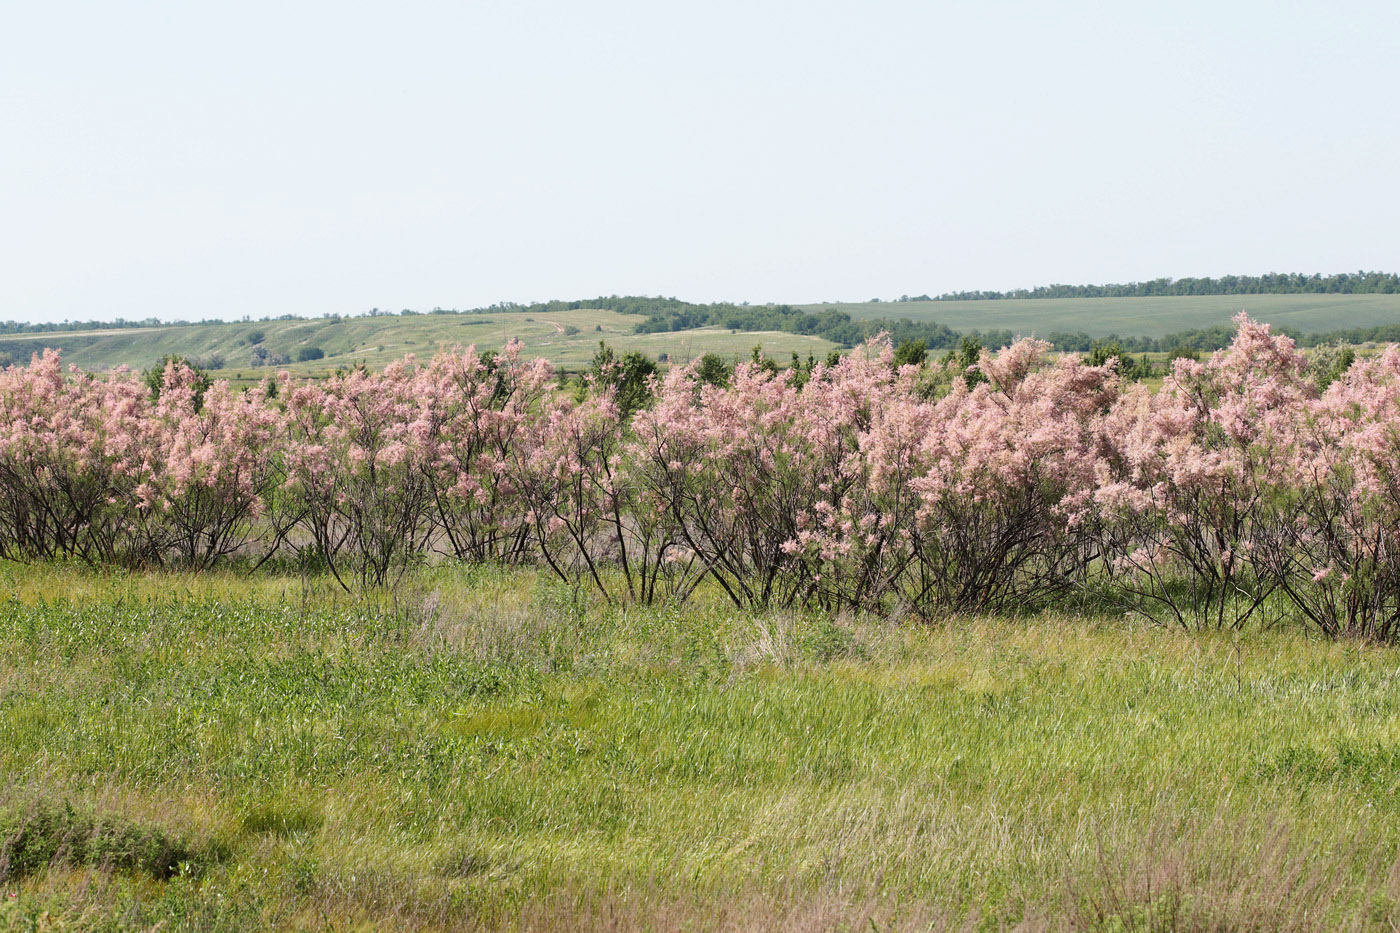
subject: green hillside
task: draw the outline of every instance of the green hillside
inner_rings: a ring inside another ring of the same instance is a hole
[[[652,357],[687,361],[706,352],[746,358],[757,343],[773,358],[784,360],[793,352],[823,356],[838,344],[814,335],[772,330],[748,331],[711,326],[637,334],[645,315],[598,309],[541,310],[528,308],[455,314],[427,314],[136,327],[0,335],[0,364],[25,361],[44,346],[60,348],[66,361],[88,370],[109,370],[122,365],[144,369],[169,354],[216,364],[217,375],[247,381],[279,369],[312,375],[360,363],[376,368],[410,353],[425,357],[453,345],[498,349],[513,337],[523,341],[527,350],[571,371],[585,367],[602,339],[622,353],[633,349]],[[1400,323],[1400,294],[1327,295],[1323,294],[1163,297],[1027,299],[842,303],[797,306],[816,315],[836,309],[860,321],[910,319],[920,324],[937,323],[958,332],[976,331],[1048,336],[1057,332],[1156,338],[1188,330],[1226,325],[1242,309],[1257,319],[1308,334]],[[749,320],[734,320],[736,326],[772,326],[762,314],[767,306],[742,307]],[[322,358],[298,362],[300,353],[321,350]]]
[[[957,331],[1009,330],[1024,335],[1082,331],[1093,336],[1119,335],[1161,337],[1171,333],[1226,324],[1242,309],[1256,319],[1308,333],[1400,323],[1400,294],[1314,294],[1280,295],[1261,294],[1173,297],[1027,299],[846,303],[828,303],[799,306],[812,314],[831,309],[843,311],[858,319],[906,317],[919,322],[937,322]]]
[[[510,311],[487,314],[390,316],[194,325],[8,335],[0,336],[0,361],[24,362],[42,347],[61,348],[65,360],[87,370],[108,370],[123,365],[145,369],[168,354],[201,360],[223,357],[223,366],[215,369],[217,375],[247,379],[282,369],[312,375],[362,362],[376,368],[409,353],[428,357],[442,347],[476,345],[483,349],[498,349],[513,337],[523,341],[527,351],[573,371],[588,365],[601,339],[621,351],[636,350],[654,358],[662,354],[684,361],[707,352],[747,357],[756,343],[769,355],[783,360],[793,352],[823,356],[836,345],[816,337],[776,332],[737,332],[708,328],[669,333],[635,334],[633,330],[642,317],[603,310],[575,310],[540,314]],[[255,347],[261,346],[273,360],[286,356],[292,363],[254,366]],[[299,352],[316,347],[326,354],[320,360],[296,362]]]

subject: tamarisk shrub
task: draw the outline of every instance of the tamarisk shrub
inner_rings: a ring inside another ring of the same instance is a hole
[[[530,426],[528,440],[513,450],[508,480],[519,489],[541,558],[562,580],[576,584],[585,578],[606,597],[610,596],[602,568],[622,517],[618,475],[621,464],[621,416],[612,390],[587,395],[581,401],[562,394],[550,399]]]
[[[742,606],[790,606],[811,596],[813,581],[808,564],[796,557],[797,539],[817,502],[840,497],[840,458],[832,443],[839,412],[815,410],[790,372],[775,373],[760,363],[740,362],[727,386],[700,383],[695,367],[672,369],[658,388],[654,408],[638,413],[634,423],[641,477],[653,502],[664,504],[679,537],[736,604]],[[825,377],[825,367],[818,364],[806,386],[818,385]]]
[[[693,556],[683,553],[669,511],[639,479],[634,447],[629,444],[616,386],[592,378],[582,399],[561,392],[545,402],[513,453],[510,479],[521,491],[540,557],[565,583],[590,585],[609,600],[624,595],[631,600],[650,604],[659,598],[682,599],[696,586],[701,570]]]
[[[143,386],[123,373],[104,378],[72,370],[65,375],[57,351],[45,350],[26,367],[10,367],[0,372],[0,555],[16,559],[76,558],[91,563],[126,563],[136,523],[132,503],[143,465],[152,458],[143,424],[150,398]]]
[[[881,336],[831,365],[816,364],[801,387],[799,424],[806,438],[802,466],[813,474],[803,480],[813,495],[796,516],[796,534],[781,546],[797,563],[789,572],[807,588],[800,594],[826,609],[885,609],[910,561],[910,528],[918,503],[908,480],[914,467],[913,451],[927,431],[929,407],[919,403],[915,388],[920,362],[897,363],[889,341]]]
[[[158,399],[148,412],[142,431],[149,440],[150,456],[143,462],[139,476],[142,481],[134,490],[140,532],[140,551],[146,563],[163,563],[173,559],[183,566],[202,569],[250,544],[267,502],[284,480],[276,452],[285,427],[281,413],[267,403],[263,387],[235,393],[224,380],[210,385],[187,365],[169,361],[164,372]]]
[[[1089,366],[1073,355],[1047,366],[1048,343],[1023,339],[977,364],[980,380],[954,380],[951,391],[920,418],[906,415],[906,421],[925,426],[922,439],[909,448],[910,467],[878,474],[907,485],[918,500],[910,529],[913,561],[902,582],[906,601],[918,611],[1006,611],[1062,591],[1088,563],[1080,535],[1102,456],[1097,424],[1116,399],[1119,381],[1112,365]]]
[[[0,556],[22,560],[71,559],[102,565],[211,567],[233,555],[295,553],[307,564],[322,564],[345,585],[383,585],[435,551],[468,561],[539,561],[562,579],[613,600],[683,599],[707,576],[739,606],[802,606],[915,614],[1004,611],[1040,604],[1075,587],[1108,595],[1121,606],[1188,629],[1238,627],[1273,611],[1293,613],[1327,635],[1400,640],[1400,348],[1351,363],[1317,361],[1310,371],[1291,340],[1240,315],[1234,343],[1206,360],[1177,358],[1160,389],[1123,385],[1115,358],[1050,357],[1045,342],[1023,339],[993,354],[970,343],[940,366],[899,365],[886,339],[784,372],[760,355],[716,379],[704,363],[631,382],[625,406],[607,365],[576,395],[513,342],[500,355],[453,349],[420,366],[410,357],[377,373],[359,371],[237,392],[170,361],[150,388],[126,371],[101,377],[63,368],[55,351],[0,371]]]
[[[1400,638],[1400,349],[1392,346],[1377,358],[1356,363],[1331,382],[1323,396],[1288,420],[1287,444],[1279,444],[1275,457],[1281,468],[1271,484],[1271,508],[1256,535],[1254,552],[1296,609],[1323,633],[1389,641]]]
[[[301,533],[287,538],[307,559],[321,560],[344,587],[347,575],[363,584],[385,585],[424,551],[430,528],[428,517],[432,496],[433,438],[440,411],[414,370],[411,356],[375,374],[358,370],[333,376],[323,382],[295,382],[285,373],[281,374],[288,422],[288,441],[284,455],[287,474],[285,495],[279,497],[282,527]]]
[[[1124,602],[1156,618],[1159,611],[1184,628],[1242,626],[1271,593],[1276,577],[1263,571],[1255,553],[1255,537],[1267,509],[1269,489],[1283,478],[1286,461],[1280,446],[1304,411],[1314,388],[1304,377],[1305,361],[1291,339],[1241,315],[1236,316],[1237,335],[1232,345],[1204,362],[1178,358],[1159,392],[1135,388],[1114,407],[1103,425],[1110,456],[1104,461],[1095,498],[1108,583]]]
[[[432,415],[431,449],[427,463],[432,519],[446,550],[459,559],[472,561],[518,562],[531,555],[532,524],[526,520],[527,506],[517,485],[519,475],[513,471],[518,446],[530,439],[530,427],[551,390],[552,368],[544,359],[524,359],[520,342],[512,340],[499,355],[486,359],[473,348],[440,353],[417,375],[419,396],[430,400]]]

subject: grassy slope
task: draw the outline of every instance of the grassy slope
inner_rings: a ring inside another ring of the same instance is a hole
[[[1054,331],[1086,332],[1094,336],[1119,335],[1160,336],[1189,329],[1229,324],[1231,317],[1243,309],[1257,319],[1281,326],[1288,325],[1306,333],[1400,322],[1400,295],[1244,295],[1188,297],[1006,300],[897,303],[824,304],[804,306],[809,312],[835,307],[857,318],[887,317],[939,322],[957,331],[1007,329],[1020,334],[1045,336]]]
[[[574,371],[588,364],[600,338],[622,351],[637,350],[654,358],[663,352],[683,361],[706,352],[746,358],[756,343],[771,357],[785,361],[793,351],[822,357],[835,345],[817,338],[773,332],[753,333],[708,329],[671,333],[637,335],[632,332],[640,317],[607,311],[582,310],[547,314],[511,312],[464,316],[440,315],[246,323],[32,335],[0,335],[0,351],[20,360],[44,346],[61,346],[68,361],[88,370],[107,370],[123,364],[143,369],[169,353],[189,357],[224,356],[227,362],[219,376],[249,381],[270,371],[251,367],[250,332],[263,331],[267,350],[295,356],[300,348],[317,345],[327,353],[326,359],[285,367],[299,374],[317,374],[361,362],[376,368],[405,354],[430,355],[442,346],[477,344],[480,348],[498,348],[513,336],[522,339],[528,350]],[[941,322],[956,330],[1009,329],[1017,333],[1046,335],[1055,330],[1157,336],[1186,329],[1227,323],[1242,308],[1263,321],[1314,331],[1400,322],[1400,295],[1319,296],[1287,295],[1125,299],[1086,299],[809,305],[808,311],[837,307],[858,318],[900,317]],[[579,328],[573,336],[563,333],[565,327]]]
[[[101,575],[0,565],[0,840],[100,836],[106,846],[69,846],[54,864],[0,881],[0,925],[47,912],[77,928],[104,918],[207,928],[497,925],[523,917],[533,926],[800,928],[920,926],[941,919],[1056,926],[1315,928],[1345,923],[1391,930],[1400,919],[1400,651],[1312,641],[1288,633],[1206,638],[1085,620],[959,621],[933,630],[854,621],[743,616],[704,601],[681,611],[576,607],[568,593],[527,573],[432,571],[378,610],[348,603],[321,580]],[[173,871],[158,855],[182,853]]]
[[[143,369],[169,353],[193,358],[223,354],[227,367],[220,375],[250,377],[270,370],[251,368],[250,332],[261,331],[268,351],[284,353],[294,359],[299,348],[318,345],[328,355],[323,360],[282,367],[309,375],[362,361],[377,368],[410,352],[423,357],[444,346],[477,344],[481,349],[497,349],[513,337],[523,340],[527,350],[575,370],[588,363],[602,338],[621,351],[638,350],[654,357],[663,351],[681,359],[711,351],[746,358],[755,344],[763,344],[766,353],[784,360],[795,349],[805,357],[809,352],[822,356],[835,345],[817,338],[775,333],[737,333],[707,329],[680,333],[633,335],[633,330],[640,317],[606,311],[582,310],[545,314],[429,315],[328,320],[222,324],[135,330],[0,336],[0,348],[19,359],[44,346],[62,346],[66,360],[89,370],[106,370],[123,364]],[[563,333],[566,327],[578,327],[578,334]]]

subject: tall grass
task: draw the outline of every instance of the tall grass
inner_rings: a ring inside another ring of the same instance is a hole
[[[324,578],[125,575],[2,565],[0,581],[0,923],[21,928],[151,928],[669,928],[1394,929],[1400,922],[1400,649],[1314,640],[1292,631],[1184,635],[1116,620],[948,618],[918,627],[865,618],[736,612],[705,591],[683,608],[606,607],[529,571],[423,570],[395,595],[353,600]]]

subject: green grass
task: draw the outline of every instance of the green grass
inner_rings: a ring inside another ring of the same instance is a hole
[[[793,351],[822,357],[836,345],[818,338],[775,332],[733,332],[709,328],[668,334],[633,334],[642,317],[603,310],[581,310],[541,314],[503,312],[498,314],[389,316],[327,320],[216,324],[160,328],[0,336],[0,351],[21,362],[46,345],[63,349],[65,361],[96,372],[124,365],[143,370],[169,354],[195,359],[223,355],[226,366],[215,375],[246,382],[284,369],[307,376],[361,363],[376,369],[409,353],[427,358],[443,347],[477,345],[481,350],[498,349],[514,337],[523,341],[527,353],[544,357],[574,372],[589,365],[601,339],[623,352],[637,350],[655,358],[663,352],[683,362],[709,351],[747,359],[754,344],[762,344],[767,354],[785,362]],[[263,334],[262,344],[271,353],[282,353],[295,360],[299,349],[315,346],[325,351],[325,359],[271,368],[251,366],[253,348],[248,339],[255,331]]]
[[[411,927],[877,929],[941,926],[1125,929],[1395,928],[1400,921],[1400,650],[1312,640],[1292,631],[1194,637],[1106,618],[948,619],[933,627],[864,619],[740,614],[706,597],[681,609],[596,606],[528,571],[425,569],[399,592],[351,602],[328,580],[271,577],[127,575],[0,565],[0,926],[66,928]]]
[[[1289,326],[1305,333],[1400,323],[1400,294],[1365,295],[1255,295],[1176,297],[1007,300],[888,303],[832,303],[802,306],[808,312],[836,308],[858,319],[884,317],[938,322],[958,331],[1008,329],[1018,334],[1045,336],[1054,331],[1087,333],[1093,336],[1161,336],[1190,329],[1229,325],[1232,317],[1243,309],[1256,319],[1279,326]]]

